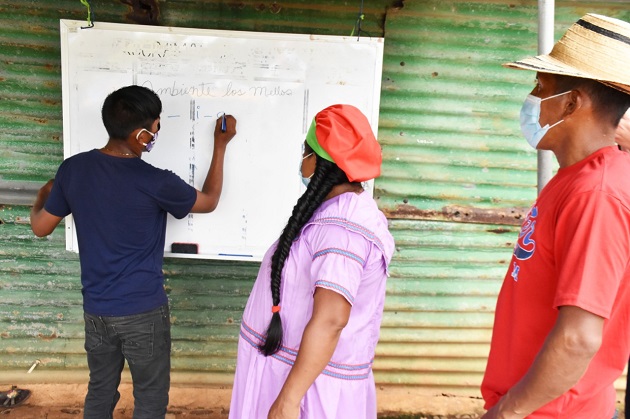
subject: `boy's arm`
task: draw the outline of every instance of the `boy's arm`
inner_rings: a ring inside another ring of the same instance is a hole
[[[33,231],[37,237],[42,237],[52,233],[57,226],[61,221],[63,217],[54,216],[44,209],[45,202],[48,198],[54,182],[54,179],[50,179],[39,191],[36,200],[31,211],[30,219],[32,232]]]
[[[210,167],[201,191],[197,191],[197,198],[190,212],[193,213],[208,213],[214,211],[218,204],[222,190],[223,180],[223,174],[224,158],[228,142],[236,135],[236,119],[230,115],[225,115],[225,132],[221,129],[222,123],[222,117],[216,122],[214,133],[214,148]]]

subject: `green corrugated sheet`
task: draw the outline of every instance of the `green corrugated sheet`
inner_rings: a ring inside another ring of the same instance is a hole
[[[522,217],[536,196],[536,154],[521,136],[518,123],[518,113],[525,97],[533,87],[535,73],[502,68],[502,63],[535,54],[537,50],[537,2],[406,1],[403,8],[389,11],[386,18],[384,63],[378,140],[383,144],[383,173],[376,183],[379,206],[388,214],[398,250],[391,270],[382,335],[375,364],[375,375],[381,383],[414,385],[435,391],[478,396],[489,347],[496,297],[507,268]],[[556,39],[585,12],[596,12],[628,20],[630,13],[621,2],[574,2],[556,2]]]
[[[503,69],[500,63],[536,52],[536,1],[366,1],[363,28],[374,36],[386,36],[379,132],[384,158],[382,177],[377,180],[375,194],[381,208],[388,214],[397,249],[391,268],[383,325],[374,367],[377,383],[412,386],[438,392],[477,396],[487,354],[495,301],[524,210],[536,196],[536,155],[519,135],[518,110],[534,79],[533,73]],[[85,19],[87,10],[76,0],[40,1],[0,0],[0,184],[0,193],[13,188],[21,195],[52,176],[63,157],[58,19]],[[63,226],[49,238],[35,239],[28,224],[29,207],[2,205],[20,200],[7,199],[0,206],[0,371],[26,371],[37,358],[43,361],[36,371],[85,371],[78,257],[65,251]],[[165,259],[166,285],[173,308],[173,381],[184,375],[192,382],[229,384],[233,373],[240,316],[257,272],[258,264],[180,259]],[[253,2],[172,0],[158,2],[160,25],[220,29],[348,35],[353,28],[360,2],[320,1]],[[581,15],[593,11],[630,20],[625,2],[557,1],[557,36]],[[120,1],[92,1],[96,20],[123,23],[135,23],[149,16],[135,13]]]
[[[433,219],[438,214],[447,214],[450,206],[470,207],[470,211],[511,207],[527,207],[535,196],[536,168],[536,155],[519,135],[518,112],[523,99],[533,85],[534,74],[505,69],[499,64],[536,51],[536,7],[510,7],[506,3],[436,2],[407,2],[405,8],[388,13],[386,24],[386,45],[379,139],[384,145],[385,164],[378,186],[386,191],[381,198],[381,206],[395,213],[401,203],[411,206],[402,216],[407,218],[415,209],[417,217]]]

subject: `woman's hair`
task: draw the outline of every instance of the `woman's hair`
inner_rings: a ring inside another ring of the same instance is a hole
[[[334,186],[349,182],[345,173],[335,164],[315,154],[316,158],[316,165],[314,173],[304,194],[299,198],[287,223],[281,234],[275,251],[272,257],[271,268],[271,290],[274,307],[280,304],[280,297],[281,275],[292,244],[304,225],[308,222],[315,211],[322,203]],[[279,312],[274,312],[266,333],[266,339],[259,349],[266,357],[275,353],[282,347],[283,332],[281,318]],[[305,153],[312,153],[311,149],[306,144]]]
[[[136,129],[141,127],[150,130],[153,123],[160,116],[162,109],[162,105],[161,101],[156,93],[149,89],[141,86],[131,85],[115,91],[106,97],[102,109],[102,120],[110,138],[120,140],[124,140]]]

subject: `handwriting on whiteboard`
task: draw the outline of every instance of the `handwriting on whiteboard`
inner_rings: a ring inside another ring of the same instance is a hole
[[[169,86],[165,87],[154,86],[153,82],[149,81],[145,81],[142,85],[154,91],[161,97],[167,96],[174,97],[178,96],[197,97],[239,97],[243,96],[260,97],[274,97],[291,96],[295,94],[295,89],[283,86],[279,84],[270,86],[268,85],[244,86],[236,87],[233,82],[229,82],[226,87],[216,82],[200,82],[193,84],[180,83],[174,79]]]

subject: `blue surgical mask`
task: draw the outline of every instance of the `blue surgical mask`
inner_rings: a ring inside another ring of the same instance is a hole
[[[529,94],[523,104],[520,113],[520,122],[521,132],[531,147],[536,149],[541,140],[548,131],[550,129],[564,121],[561,120],[552,125],[547,124],[542,128],[540,124],[541,102],[550,99],[572,92],[570,91],[565,92],[542,99],[533,95]]]
[[[310,180],[313,175],[312,173],[312,175],[308,177],[304,177],[302,174],[302,163],[306,158],[310,157],[313,153],[311,153],[306,156],[302,157],[302,158],[300,162],[299,170],[298,172],[305,187],[308,187]]]

